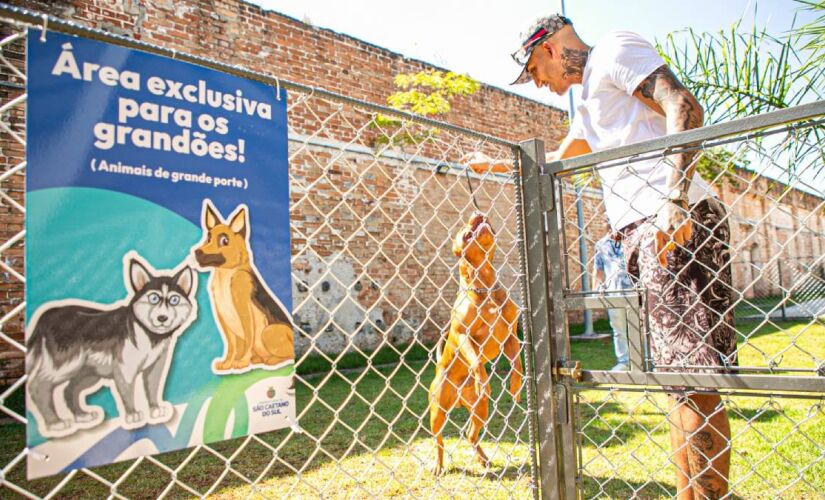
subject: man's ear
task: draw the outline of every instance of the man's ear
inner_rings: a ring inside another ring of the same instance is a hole
[[[557,49],[549,39],[541,43],[539,48],[546,50],[549,56],[553,59],[555,59],[558,53]]]

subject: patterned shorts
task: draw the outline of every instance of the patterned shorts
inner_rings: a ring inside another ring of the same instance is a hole
[[[669,371],[685,373],[731,373],[737,365],[737,333],[734,326],[734,311],[732,307],[732,295],[730,257],[730,231],[725,209],[717,199],[709,198],[691,206],[692,237],[684,247],[679,246],[667,255],[667,267],[661,266],[656,255],[654,217],[634,223],[621,230],[629,274],[640,283],[646,294],[648,311],[651,355],[658,371]],[[670,387],[674,391],[686,388]]]

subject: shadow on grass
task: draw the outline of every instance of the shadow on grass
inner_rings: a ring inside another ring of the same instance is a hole
[[[428,469],[435,457],[428,422],[427,387],[433,375],[432,364],[404,359],[407,365],[370,370],[366,373],[337,374],[330,378],[298,382],[296,397],[303,434],[283,430],[257,435],[253,441],[242,438],[209,444],[217,455],[206,449],[177,451],[155,456],[154,460],[171,469],[177,469],[177,479],[203,495],[219,482],[215,493],[243,486],[248,482],[232,472],[223,477],[227,459],[231,458],[232,469],[245,478],[287,492],[297,481],[297,470],[305,483],[326,482],[324,468],[340,469],[350,462],[349,476],[358,481],[370,481],[363,473],[386,475],[387,480],[426,483],[431,477]],[[505,444],[503,453],[509,453],[506,443],[519,443],[527,449],[526,401],[516,406],[497,378],[491,378],[491,413],[482,439]],[[131,498],[157,498],[171,482],[170,473],[149,460],[143,460],[116,489],[118,494]],[[83,472],[78,472],[59,492],[60,497],[93,498],[109,496],[110,489]],[[0,426],[0,467],[4,467],[25,448],[25,430],[22,424]],[[21,461],[5,474],[7,480],[39,496],[45,496],[65,478],[65,474],[33,481],[25,480],[25,461]],[[514,480],[524,476],[527,451],[522,458],[507,466],[493,465],[491,470],[455,469],[460,472],[488,479],[492,492],[499,477]],[[453,410],[445,434],[447,438],[460,438],[456,449],[471,453],[471,446],[462,436],[468,420],[467,410]],[[94,473],[111,482],[116,481],[133,466],[134,460],[93,469]],[[166,498],[191,497],[192,493],[175,484]],[[375,467],[375,457],[380,455],[380,462],[394,463],[407,472]],[[0,487],[0,498],[15,495],[8,487]],[[326,380],[322,387],[312,386],[322,380]],[[493,447],[489,444],[485,448],[489,455]],[[449,455],[444,465],[451,466]]]
[[[654,481],[645,482],[631,481],[620,478],[595,476],[586,474],[581,477],[583,498],[634,498],[649,499],[666,497],[670,498],[676,496],[676,489],[673,484]]]
[[[669,482],[653,481],[644,482],[632,481],[614,477],[603,477],[586,474],[581,478],[583,486],[582,497],[587,498],[634,498],[645,499],[672,498],[676,496],[677,491],[675,485],[675,468],[674,470],[674,483]],[[744,498],[734,494],[724,498],[735,500],[741,500]]]
[[[580,404],[578,408],[579,416],[579,433],[584,437],[583,446],[600,448],[621,447],[641,434],[648,436],[664,426],[665,415],[659,411],[634,409],[631,416],[627,406],[614,402],[592,402],[588,404]]]
[[[447,464],[445,464],[446,473],[458,473],[464,476],[468,476],[493,481],[497,481],[503,478],[515,481],[524,476],[524,471],[516,467],[511,467],[491,466],[484,470],[480,464],[475,468],[471,468]]]

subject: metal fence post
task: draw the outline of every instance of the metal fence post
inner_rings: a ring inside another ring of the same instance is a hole
[[[786,290],[783,279],[783,268],[781,259],[777,259],[778,278],[778,282],[780,290],[781,298],[781,317],[783,321],[787,321],[786,308],[787,295]]]
[[[535,380],[538,422],[539,460],[541,495],[547,499],[571,499],[576,497],[574,436],[572,430],[573,413],[572,394],[568,384],[556,382],[553,373],[559,359],[565,359],[569,354],[569,348],[564,347],[568,341],[566,333],[566,322],[563,316],[560,295],[551,305],[550,282],[561,286],[561,276],[560,255],[555,257],[555,265],[552,271],[548,268],[548,248],[558,250],[558,234],[549,238],[545,228],[545,218],[548,212],[555,215],[554,190],[550,176],[543,174],[544,146],[543,141],[536,139],[521,143],[521,168],[526,244],[530,323],[533,335],[535,368]],[[549,221],[550,231],[558,231],[557,221]],[[555,247],[547,245],[555,241]]]
[[[550,210],[546,215],[547,236],[546,241],[550,269],[549,294],[552,299],[551,322],[553,365],[556,369],[567,368],[569,372],[579,363],[571,359],[570,343],[565,298],[565,287],[563,281],[564,257],[563,241],[564,233],[561,210]],[[560,464],[559,469],[563,480],[559,487],[563,489],[563,497],[569,499],[578,498],[578,465],[576,451],[576,437],[575,430],[576,418],[572,377],[559,375],[554,378],[557,407],[555,423],[557,427],[557,452]],[[548,197],[559,197],[559,203],[553,206],[561,206],[561,197],[564,193],[555,182],[549,182],[554,179],[554,175],[562,166],[561,162],[555,162],[545,167],[549,187]]]
[[[540,167],[544,152],[544,143],[535,139],[521,143],[520,158],[521,182],[524,216],[527,276],[530,323],[533,339],[534,374],[537,406],[540,488],[542,499],[560,499],[560,478],[556,449],[554,418],[555,395],[552,379],[552,363],[550,339],[550,320],[546,242],[544,227],[545,204],[547,200],[543,198]]]

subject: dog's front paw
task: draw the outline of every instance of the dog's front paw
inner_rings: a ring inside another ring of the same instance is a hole
[[[225,371],[230,370],[233,368],[233,364],[232,360],[220,360],[222,361],[218,361],[214,362],[213,366],[216,371]]]
[[[157,422],[165,422],[171,419],[173,415],[174,411],[172,407],[169,403],[165,402],[161,402],[158,406],[150,406],[149,415],[151,419]]]
[[[64,435],[73,428],[73,421],[69,420],[58,420],[58,421],[51,423],[47,425],[47,430],[52,434]]]
[[[82,425],[86,424],[90,424],[94,422],[102,420],[103,415],[101,410],[97,409],[92,409],[89,411],[75,414],[74,419],[76,423]]]
[[[139,424],[143,422],[144,418],[143,412],[139,411],[136,411],[131,413],[127,413],[124,418],[125,423],[130,425],[134,425]]]
[[[234,360],[231,367],[234,369],[244,369],[250,366],[250,360]]]
[[[433,475],[436,476],[441,476],[443,472],[443,465],[440,463],[436,463],[432,470]]]

